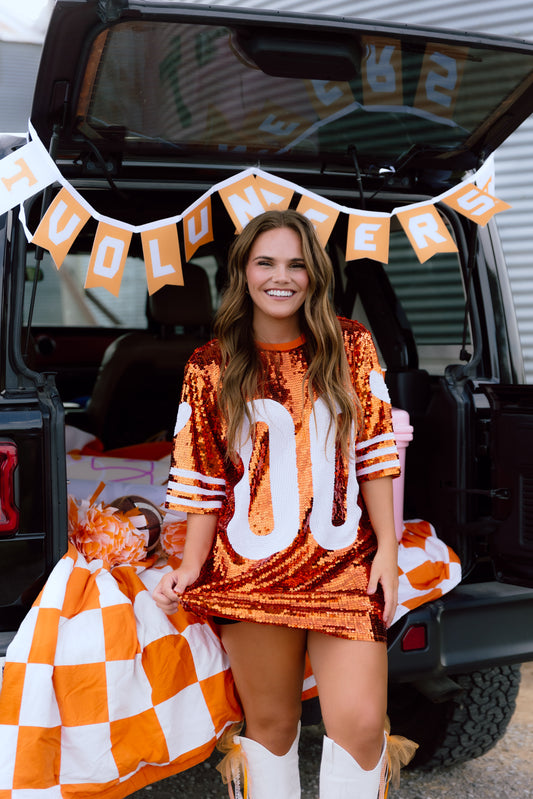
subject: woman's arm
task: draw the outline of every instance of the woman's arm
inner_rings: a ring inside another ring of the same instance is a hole
[[[179,567],[163,577],[153,593],[153,597],[158,607],[169,615],[176,612],[179,606],[179,597],[187,587],[196,581],[211,549],[215,533],[218,516],[217,514],[202,514],[188,513],[187,518],[187,530],[182,561]]]
[[[378,583],[381,583],[385,599],[384,620],[388,628],[391,624],[396,610],[398,597],[398,567],[397,562],[398,548],[395,530],[393,504],[392,477],[385,476],[376,479],[363,481],[360,486],[363,497],[378,543],[378,548],[372,565],[367,593],[372,594],[377,590]]]

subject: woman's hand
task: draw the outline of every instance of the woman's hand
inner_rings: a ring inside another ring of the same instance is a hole
[[[375,593],[380,583],[384,596],[384,605],[383,620],[387,627],[390,627],[393,621],[397,606],[398,598],[398,583],[397,546],[395,541],[391,544],[378,546],[371,568],[367,592],[370,596]]]
[[[380,583],[383,591],[385,603],[384,607],[383,620],[387,627],[391,626],[396,610],[398,598],[398,546],[395,533],[393,501],[392,478],[387,476],[365,481],[361,484],[361,490],[378,543],[378,548],[372,564],[367,592],[374,595]]]
[[[199,569],[194,570],[185,568],[182,566],[163,576],[158,585],[153,592],[153,597],[156,605],[168,615],[175,613],[178,609],[180,602],[179,598],[186,588],[195,582],[199,574]]]
[[[216,514],[187,514],[187,530],[182,561],[180,567],[164,575],[153,593],[155,604],[168,615],[175,613],[178,609],[180,602],[179,598],[184,591],[197,580],[210,551],[214,537],[218,518]]]

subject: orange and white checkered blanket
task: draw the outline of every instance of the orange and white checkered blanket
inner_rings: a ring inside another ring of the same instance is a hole
[[[209,756],[225,727],[242,717],[224,650],[212,626],[181,609],[170,618],[157,608],[150,594],[169,564],[119,565],[109,571],[99,559],[89,562],[70,544],[68,553],[59,561],[8,650],[0,696],[0,799],[55,799],[77,795],[119,799],[151,783],[195,765]],[[400,602],[397,619],[409,610],[449,590],[460,581],[460,563],[452,551],[437,538],[428,522],[408,522],[400,546]],[[314,679],[308,671],[303,697],[314,694]]]

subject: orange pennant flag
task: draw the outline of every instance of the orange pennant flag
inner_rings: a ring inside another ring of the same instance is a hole
[[[176,223],[141,231],[141,238],[145,263],[148,291],[150,295],[166,284],[184,285]]]
[[[0,215],[19,204],[48,186],[60,177],[59,170],[39,140],[33,140],[0,159]]]
[[[388,263],[390,230],[390,218],[388,214],[374,214],[370,215],[360,214],[349,214],[346,253],[346,262],[362,258],[369,258],[384,263]]]
[[[262,201],[265,206],[265,210],[273,209],[284,210],[289,207],[294,191],[291,187],[284,186],[274,181],[268,179],[261,175],[255,175],[255,184],[259,191],[259,195]]]
[[[235,226],[237,233],[240,233],[249,221],[266,210],[258,194],[254,175],[251,174],[218,190],[219,194]]]
[[[293,190],[277,183],[266,179],[261,176],[257,177],[252,174],[218,190],[226,209],[235,224],[237,233],[240,233],[250,220],[271,208],[288,208],[293,194]]]
[[[311,195],[303,194],[298,205],[296,210],[304,215],[312,222],[322,246],[325,247],[330,236],[336,221],[339,215],[339,210],[332,206],[321,201],[318,197]]]
[[[132,232],[105,222],[100,222],[95,236],[85,283],[85,288],[103,287],[116,296],[119,295],[121,281],[132,235]]]
[[[197,249],[204,244],[211,242],[214,237],[212,220],[211,201],[210,195],[202,203],[197,206],[188,214],[183,219],[183,230],[186,262],[190,261]]]
[[[487,192],[477,187],[474,183],[461,186],[454,191],[443,196],[440,199],[455,210],[481,226],[485,226],[495,213],[509,209],[511,206],[505,202],[491,195]]]
[[[74,241],[83,227],[91,216],[89,212],[74,198],[66,188],[62,188],[48,208],[39,225],[32,240],[33,243],[49,251],[57,268],[60,268]]]
[[[423,263],[438,252],[457,252],[457,247],[435,207],[431,203],[427,205],[409,208],[404,211],[395,211],[396,215],[405,231],[420,262]]]

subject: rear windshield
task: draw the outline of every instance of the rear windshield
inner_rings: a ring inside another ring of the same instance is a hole
[[[199,157],[215,152],[249,152],[256,157],[297,158],[320,157],[321,161],[349,159],[350,148],[356,146],[358,157],[368,165],[398,164],[418,152],[466,152],[476,129],[482,135],[519,88],[532,81],[533,55],[480,47],[430,43],[351,31],[323,36],[307,33],[305,40],[293,29],[223,26],[146,21],[120,23],[99,35],[92,46],[77,110],[81,131],[95,139],[113,141],[125,152],[149,146]]]

